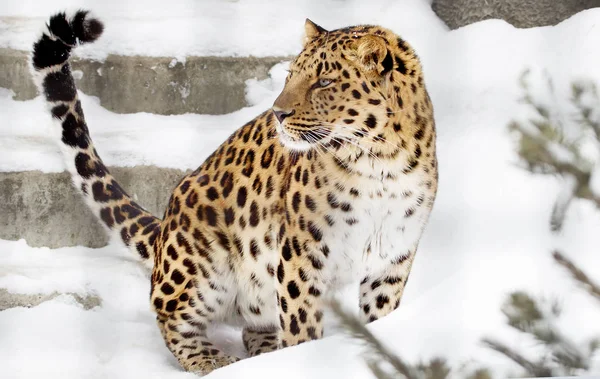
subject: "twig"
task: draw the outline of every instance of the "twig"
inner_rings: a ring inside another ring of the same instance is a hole
[[[504,355],[525,369],[529,375],[532,375],[536,377],[549,377],[553,376],[552,370],[549,368],[530,361],[518,353],[507,346],[499,342],[493,340],[489,338],[485,338],[481,341],[488,347]]]
[[[592,281],[588,276],[571,261],[568,259],[558,251],[553,251],[553,257],[556,262],[569,271],[569,272],[576,281],[580,283],[585,290],[591,295],[600,301],[600,286]]]
[[[373,374],[377,379],[395,379],[392,375],[384,371],[380,366],[380,365],[378,361],[374,359],[368,359],[367,361],[367,365]]]
[[[511,128],[519,133],[522,140],[519,154],[529,166],[529,171],[536,173],[531,167],[543,169],[545,174],[559,174],[565,177],[569,176],[575,179],[573,194],[579,198],[589,200],[593,202],[600,210],[600,196],[591,190],[590,183],[592,174],[590,170],[583,169],[580,165],[558,159],[548,150],[548,141],[541,136],[534,136],[517,123],[512,123]]]
[[[332,299],[330,306],[345,328],[356,338],[365,342],[375,354],[391,364],[394,369],[408,379],[418,379],[417,376],[410,367],[394,354],[377,339],[365,326],[358,318],[345,312],[338,301]]]

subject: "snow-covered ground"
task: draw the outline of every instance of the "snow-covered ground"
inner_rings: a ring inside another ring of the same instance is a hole
[[[137,53],[182,57],[188,54],[287,55],[298,51],[303,19],[308,16],[328,28],[356,23],[377,23],[392,28],[415,46],[425,67],[426,81],[434,103],[439,134],[440,188],[435,208],[420,247],[401,307],[391,315],[370,325],[371,330],[409,362],[442,354],[456,367],[466,362],[479,362],[503,374],[516,370],[508,361],[480,345],[481,336],[494,336],[535,356],[535,342],[507,328],[499,308],[507,293],[518,289],[561,300],[565,310],[559,325],[578,341],[600,332],[600,310],[551,260],[550,251],[557,246],[595,278],[600,279],[600,213],[586,202],[575,202],[568,212],[565,228],[558,236],[548,231],[551,208],[561,188],[558,179],[531,176],[517,167],[514,138],[506,132],[510,120],[530,116],[517,99],[521,96],[517,81],[523,70],[530,67],[535,75],[545,71],[553,78],[557,95],[551,108],[568,114],[569,81],[584,78],[600,83],[600,10],[588,10],[554,27],[519,30],[500,20],[487,21],[449,32],[428,8],[428,0],[358,2],[335,0],[299,2],[232,1],[168,2],[153,0],[138,10],[139,0],[110,1],[92,6],[89,1],[38,2],[28,0],[4,2],[0,16],[43,17],[65,4],[93,7],[106,20],[106,34],[97,44],[85,48],[80,54]],[[0,287],[16,293],[67,292],[98,295],[103,305],[86,311],[69,296],[61,296],[31,309],[15,308],[0,312],[0,378],[191,378],[180,370],[163,343],[148,306],[149,275],[116,244],[101,249],[67,248],[53,250],[28,247],[25,242],[0,241]],[[229,133],[271,105],[283,85],[285,64],[274,67],[270,80],[248,82],[248,97],[252,106],[225,116],[188,115],[164,116],[145,114],[115,115],[99,106],[96,99],[83,95],[83,104],[97,149],[108,165],[154,164],[167,167],[195,168]],[[330,328],[328,338],[243,361],[210,374],[210,378],[370,378],[360,357],[361,347]],[[35,169],[50,172],[63,171],[58,148],[48,136],[49,118],[40,99],[24,102],[12,101],[9,90],[0,91],[0,171]],[[0,45],[26,49],[32,39],[35,20],[0,19]],[[242,353],[236,330],[217,330],[218,338],[229,350]],[[542,87],[532,76],[538,96],[547,96]],[[596,358],[594,372],[600,373],[600,357]]]

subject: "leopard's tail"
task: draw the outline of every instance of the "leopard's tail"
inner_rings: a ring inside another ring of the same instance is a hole
[[[102,34],[103,24],[97,19],[90,17],[89,12],[80,10],[70,17],[63,13],[56,14],[50,18],[40,39],[34,44],[30,63],[34,80],[46,100],[56,126],[57,138],[61,138],[61,147],[68,170],[71,174],[74,185],[81,193],[89,206],[113,237],[120,240],[151,267],[154,259],[154,242],[160,230],[160,220],[134,202],[109,172],[96,152],[88,130],[68,59],[73,48],[81,44],[95,41]]]

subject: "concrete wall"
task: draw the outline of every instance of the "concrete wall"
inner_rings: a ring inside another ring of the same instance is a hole
[[[108,242],[105,231],[74,188],[68,173],[44,173],[37,171],[28,171],[24,172],[0,172],[0,235],[0,239],[13,240],[24,238],[30,246],[56,247],[82,245],[92,247],[102,247]],[[137,166],[133,168],[108,168],[127,192],[140,204],[155,215],[162,217],[172,190],[185,174],[182,170],[160,168],[150,166]]]
[[[73,71],[79,70],[83,74],[76,82],[78,88],[88,95],[97,96],[104,107],[116,113],[126,113],[145,112],[168,115],[188,113],[211,114],[225,114],[246,106],[245,95],[245,81],[251,78],[265,79],[272,65],[289,58],[283,57],[256,58],[252,57],[239,58],[223,57],[188,57],[185,65],[170,58],[110,55],[104,62],[93,61],[85,59],[72,59]],[[12,89],[17,100],[33,99],[38,92],[30,77],[26,52],[0,48],[0,87]]]
[[[60,295],[60,293],[54,292],[50,294],[13,294],[2,288],[0,288],[0,311],[16,307],[33,307],[47,301],[51,300]],[[75,301],[82,305],[85,310],[91,309],[97,306],[101,305],[101,300],[98,296],[86,294],[82,295],[74,293],[69,293],[67,294],[73,297]]]
[[[99,97],[102,105],[112,111],[119,113],[147,112],[159,114],[180,114],[184,113],[221,114],[237,110],[245,106],[245,80],[252,78],[265,79],[272,66],[290,57],[243,58],[217,57],[187,57],[185,65],[170,58],[127,56],[110,56],[103,62],[81,59],[73,59],[73,67],[78,87],[87,94]],[[23,238],[32,246],[58,247],[80,245],[95,247],[103,246],[108,242],[105,233],[73,187],[68,173],[50,174],[35,171],[22,172],[0,172],[0,239],[16,240]],[[185,173],[179,170],[142,166],[131,168],[111,168],[111,171],[121,184],[139,203],[158,216],[162,216],[172,190]],[[12,89],[17,100],[31,99],[38,94],[30,76],[26,52],[9,49],[0,49],[0,87]]]
[[[600,0],[433,0],[432,9],[452,30],[475,22],[487,19],[502,19],[519,28],[525,28],[539,26],[554,25],[583,10],[595,7],[600,7]]]

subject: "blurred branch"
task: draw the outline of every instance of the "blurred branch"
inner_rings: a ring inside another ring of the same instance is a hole
[[[540,364],[536,363],[530,361],[520,354],[507,346],[497,341],[493,340],[489,338],[484,338],[482,341],[486,346],[504,355],[513,361],[526,370],[527,373],[536,377],[551,377],[553,373],[551,369]]]
[[[556,98],[552,81],[547,75],[547,88],[552,98],[548,105],[533,97],[527,80],[528,72],[524,72],[519,81],[524,93],[523,102],[533,110],[535,117],[524,123],[512,122],[508,128],[518,135],[517,151],[529,172],[562,176],[565,181],[562,190],[553,207],[551,222],[552,231],[560,229],[569,206],[574,198],[587,199],[600,208],[600,190],[592,187],[597,180],[594,176],[600,174],[597,161],[600,157],[600,100],[595,84],[588,82],[573,83],[571,101],[577,114],[564,124],[560,111],[565,104]],[[508,325],[522,333],[530,336],[540,343],[543,352],[540,358],[533,361],[514,349],[494,339],[486,338],[482,340],[484,345],[502,354],[522,367],[528,375],[541,377],[578,375],[589,372],[595,352],[600,348],[600,338],[592,339],[583,347],[573,341],[557,327],[556,319],[561,316],[561,308],[557,302],[538,301],[522,291],[510,294],[501,309],[507,319]],[[596,300],[600,300],[600,286],[594,282],[580,269],[558,251],[553,251],[554,260],[568,271],[575,280]],[[566,123],[570,128],[565,130]]]
[[[578,283],[591,295],[596,299],[600,301],[600,286],[592,281],[588,276],[571,261],[568,259],[558,251],[554,251],[553,257],[558,264],[565,268]]]
[[[481,368],[476,370],[471,374],[466,377],[466,379],[492,379],[492,376],[489,370]]]
[[[581,140],[589,141],[592,135],[596,137],[596,149],[600,151],[600,111],[600,102],[595,85],[591,83],[576,83],[571,86],[572,93],[571,100],[577,112],[576,116],[571,119],[577,123],[570,130],[571,138],[566,137],[561,115],[550,110],[558,107],[544,104],[533,97],[528,82],[528,73],[526,70],[520,78],[520,84],[524,93],[522,101],[534,111],[536,116],[524,123],[514,121],[509,124],[509,129],[517,134],[519,139],[517,149],[518,153],[525,163],[525,169],[533,173],[560,175],[567,180],[560,197],[556,202],[552,214],[551,224],[552,230],[560,230],[566,211],[573,197],[590,200],[600,209],[600,194],[594,193],[591,182],[595,166],[587,157],[582,150]],[[547,90],[554,96],[554,86],[548,76]]]
[[[539,361],[533,362],[527,359],[520,353],[499,342],[489,338],[483,340],[484,344],[509,358],[525,369],[528,375],[538,376],[570,375],[589,370],[594,349],[591,343],[588,350],[581,349],[558,329],[553,322],[555,318],[561,316],[560,308],[557,303],[543,302],[544,308],[540,307],[536,301],[524,292],[515,292],[510,295],[502,307],[502,311],[507,318],[508,325],[525,334],[529,335],[541,343],[545,348],[547,352]]]
[[[425,378],[432,379],[444,379],[448,377],[451,371],[447,364],[446,359],[436,358],[432,358],[429,362],[425,363],[421,363],[416,366],[416,369],[422,373]]]
[[[592,82],[585,83],[574,83],[572,86],[572,102],[578,110],[581,116],[578,121],[587,126],[594,131],[596,138],[600,140],[600,121],[593,119],[594,106],[593,107],[584,103],[584,95],[589,94],[597,104],[599,101],[596,85]]]
[[[397,379],[401,377],[408,379],[447,379],[451,370],[444,359],[438,358],[433,358],[427,363],[422,362],[416,365],[409,365],[383,345],[366,327],[357,317],[343,310],[339,302],[334,300],[329,303],[331,308],[340,321],[343,327],[355,338],[366,343],[373,355],[365,360],[367,364],[374,376],[378,379]],[[485,373],[489,374],[487,370],[480,369],[474,378],[489,379],[489,375],[485,377]],[[384,369],[384,365],[390,367]]]
[[[372,352],[381,360],[389,363],[397,373],[402,375],[407,379],[418,379],[418,377],[411,367],[394,354],[377,339],[365,326],[358,318],[343,310],[339,302],[334,300],[330,304],[331,308],[348,332],[355,338],[365,342]],[[374,374],[378,378],[388,378],[376,361],[369,359],[368,364]]]
[[[367,365],[373,374],[377,379],[394,379],[394,375],[393,377],[390,373],[385,372],[381,367],[381,361],[377,361],[376,359],[367,359]]]

